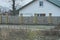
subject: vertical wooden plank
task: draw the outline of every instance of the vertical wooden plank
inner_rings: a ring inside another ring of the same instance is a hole
[[[49,13],[48,20],[48,24],[52,24],[52,15],[53,14]]]
[[[0,25],[2,22],[2,15],[0,15]]]
[[[38,15],[34,14],[33,21],[34,24],[37,24],[37,16]]]
[[[6,14],[6,23],[8,23],[8,14]]]
[[[20,14],[20,24],[24,23],[23,22],[23,14]]]

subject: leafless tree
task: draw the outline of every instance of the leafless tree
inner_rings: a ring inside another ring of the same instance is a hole
[[[21,4],[19,2],[23,2],[24,0],[9,0],[9,2],[11,2],[12,5],[11,6],[12,7],[12,14],[15,15],[19,14],[20,7],[17,9],[18,6],[22,6],[18,4]],[[18,1],[20,1],[18,2]]]

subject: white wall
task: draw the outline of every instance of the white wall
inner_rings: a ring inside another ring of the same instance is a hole
[[[25,15],[29,14],[27,15],[33,15],[35,13],[46,13],[47,17],[48,15],[48,13],[52,13],[53,16],[60,16],[60,8],[52,4],[45,0],[43,0],[44,3],[42,7],[40,6],[39,5],[39,1],[41,0],[38,0],[34,2],[27,6],[21,10],[20,9],[20,13],[23,13]]]

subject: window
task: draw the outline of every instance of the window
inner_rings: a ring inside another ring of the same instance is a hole
[[[43,1],[40,1],[39,4],[41,6],[43,6]]]
[[[46,14],[40,14],[40,16],[46,16]]]

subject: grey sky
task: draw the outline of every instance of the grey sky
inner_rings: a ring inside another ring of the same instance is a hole
[[[11,6],[10,2],[11,4],[10,0],[0,0],[0,6],[6,7],[10,7]],[[29,2],[30,1],[32,0],[22,0],[24,1],[20,0],[23,2],[21,2],[17,0],[17,4],[22,5],[23,5]]]

